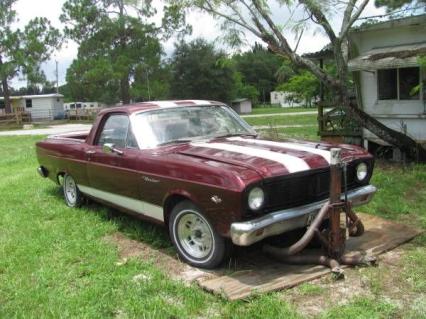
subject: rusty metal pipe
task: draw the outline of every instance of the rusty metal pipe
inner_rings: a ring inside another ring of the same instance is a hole
[[[340,260],[341,264],[354,266],[358,265],[363,266],[361,265],[368,266],[375,265],[377,261],[377,258],[371,255],[365,255],[359,252],[351,256],[345,255],[341,256]]]
[[[329,208],[329,202],[326,202],[321,209],[303,236],[297,242],[290,246],[286,248],[274,247],[275,246],[265,245],[263,247],[263,251],[277,258],[294,255],[303,250],[310,242],[317,231],[323,220],[327,215]]]
[[[286,263],[293,264],[317,264],[329,267],[331,268],[335,268],[340,266],[339,262],[336,260],[323,255],[313,254],[304,254],[302,255],[297,255],[287,256],[283,259]]]

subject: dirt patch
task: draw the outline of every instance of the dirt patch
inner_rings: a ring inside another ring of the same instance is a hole
[[[104,237],[105,241],[116,246],[117,247],[120,260],[116,263],[119,265],[124,265],[130,258],[137,258],[145,260],[151,260],[159,269],[163,269],[167,264],[167,273],[171,278],[183,281],[189,283],[197,280],[201,280],[201,278],[210,278],[213,273],[192,267],[180,261],[177,257],[177,255],[173,256],[161,249],[154,248],[147,244],[139,241],[128,238],[123,234],[118,232]],[[139,280],[142,278],[135,278],[135,280]]]
[[[151,261],[160,269],[167,267],[167,274],[173,279],[178,279],[189,285],[194,282],[207,291],[220,295],[229,300],[244,299],[256,294],[272,291],[288,289],[309,281],[312,288],[306,287],[304,291],[299,288],[288,290],[282,294],[303,311],[307,316],[316,314],[336,304],[344,304],[356,297],[362,295],[385,298],[402,309],[406,306],[416,297],[401,274],[404,269],[404,265],[402,261],[403,250],[395,248],[420,233],[418,229],[366,214],[359,214],[363,221],[366,228],[364,235],[359,237],[351,237],[346,244],[347,252],[356,251],[363,251],[371,255],[380,255],[378,268],[345,268],[346,279],[342,281],[333,281],[328,268],[314,265],[287,265],[281,262],[274,260],[263,254],[259,246],[243,247],[234,252],[233,258],[220,269],[208,271],[192,267],[180,261],[175,253],[171,255],[170,251],[154,248],[145,243],[130,239],[121,233],[115,233],[106,237],[105,240],[117,246],[120,259],[119,264],[125,264],[129,258],[138,258]],[[134,282],[147,280],[145,273],[134,278]]]
[[[326,276],[309,282],[310,285],[320,286],[321,294],[303,294],[299,288],[288,290],[283,293],[283,297],[286,301],[290,302],[306,317],[315,317],[333,306],[346,304],[358,296],[364,296],[373,298],[377,296],[394,304],[399,308],[401,312],[411,307],[413,300],[419,295],[412,292],[406,281],[401,277],[401,270],[403,266],[404,247],[400,247],[396,249],[383,254],[378,257],[378,267],[360,268],[349,268],[345,269],[345,280],[334,281],[331,276]]]

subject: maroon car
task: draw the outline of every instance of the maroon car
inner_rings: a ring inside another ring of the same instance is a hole
[[[227,106],[219,102],[193,100],[150,102],[106,109],[100,112],[89,134],[78,133],[54,136],[37,143],[38,171],[43,177],[47,177],[62,185],[66,204],[71,207],[82,205],[83,197],[88,197],[129,213],[167,226],[173,243],[182,259],[195,266],[209,268],[215,267],[225,258],[231,243],[244,246],[252,244],[267,237],[306,227],[329,197],[329,178],[330,148],[336,145],[304,141],[272,141],[259,138],[254,130]],[[373,168],[373,157],[361,148],[350,145],[338,145],[342,150],[342,156],[347,164],[346,185],[347,195],[355,207],[369,202],[377,189],[369,184]]]

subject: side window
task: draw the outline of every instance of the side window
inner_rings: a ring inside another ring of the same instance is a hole
[[[123,115],[111,115],[105,122],[101,133],[96,144],[98,145],[102,145],[106,143],[111,143],[118,147],[123,148],[126,146],[127,134],[129,126],[129,119],[127,115]]]
[[[129,127],[129,128],[127,136],[126,147],[131,148],[138,148],[138,145],[135,137],[130,126]]]

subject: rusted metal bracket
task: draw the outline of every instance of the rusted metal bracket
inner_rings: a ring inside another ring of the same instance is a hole
[[[344,272],[340,265],[374,265],[376,262],[376,258],[359,252],[349,255],[345,255],[346,233],[350,236],[361,236],[364,232],[364,227],[361,221],[353,210],[350,201],[341,201],[342,177],[342,162],[340,156],[340,149],[335,148],[331,150],[330,183],[330,200],[323,206],[302,237],[294,244],[289,247],[284,248],[267,245],[263,247],[264,252],[285,263],[294,264],[317,264],[326,266],[330,268],[335,278],[339,279],[344,277]],[[300,254],[312,240],[315,236],[321,243],[325,253],[311,252],[304,252],[304,255]],[[329,226],[323,230],[320,229],[321,226],[327,218]]]

